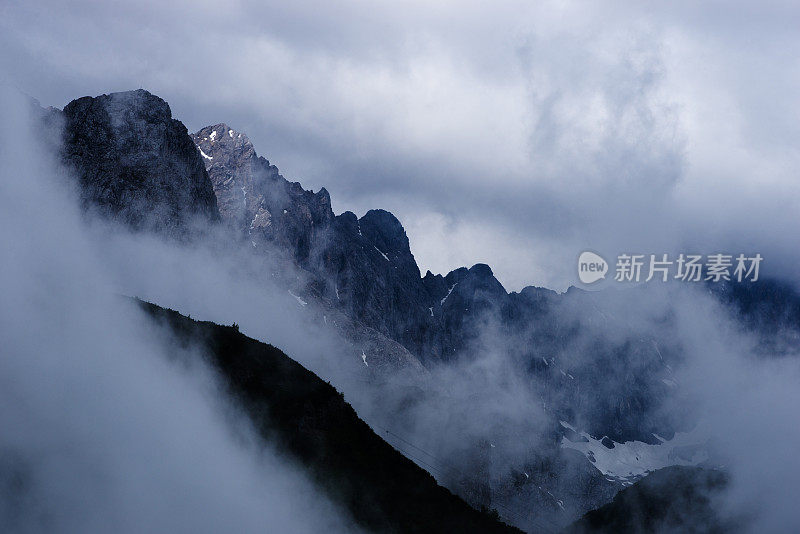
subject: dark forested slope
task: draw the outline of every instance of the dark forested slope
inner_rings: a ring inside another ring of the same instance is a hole
[[[182,347],[198,347],[221,376],[228,390],[249,416],[260,435],[308,470],[314,480],[332,499],[345,507],[360,525],[374,531],[387,532],[519,532],[496,521],[491,515],[477,511],[436,483],[433,477],[394,449],[371,430],[333,387],[274,347],[244,336],[237,328],[196,321],[172,311],[147,303],[141,303],[142,308],[159,323],[167,327]]]

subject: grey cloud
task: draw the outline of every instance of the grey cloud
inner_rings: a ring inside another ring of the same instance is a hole
[[[503,257],[491,262],[512,289],[536,281],[563,288],[571,281],[571,264],[549,278],[525,279],[524,272],[550,271],[552,249],[565,259],[587,246],[615,250],[631,247],[668,251],[694,241],[736,248],[739,239],[761,242],[766,234],[781,244],[773,250],[774,266],[798,260],[784,235],[795,224],[797,182],[790,172],[795,165],[797,71],[792,66],[799,41],[786,24],[798,15],[788,3],[745,9],[746,5],[677,3],[645,10],[635,4],[527,4],[510,2],[489,9],[481,4],[388,6],[235,3],[85,3],[74,5],[10,2],[3,7],[3,62],[20,88],[50,104],[62,105],[75,96],[143,86],[169,100],[176,115],[193,128],[224,121],[249,134],[259,151],[308,188],[328,187],[337,210],[388,207],[405,223],[419,213],[449,218],[458,227],[493,226],[508,249],[531,249],[529,267],[503,265]],[[421,229],[410,236],[425,253],[418,258],[424,266],[447,271],[456,251],[424,242],[431,238]],[[730,205],[755,210],[746,230],[735,229]],[[495,251],[497,243],[484,239],[480,246],[484,256]],[[754,188],[762,180],[771,187]]]

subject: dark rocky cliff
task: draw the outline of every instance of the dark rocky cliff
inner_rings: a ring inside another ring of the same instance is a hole
[[[195,222],[201,224],[219,220],[217,201],[201,159],[183,124],[172,117],[170,108],[164,100],[141,90],[80,98],[69,103],[63,110],[63,134],[62,157],[69,170],[77,175],[84,207],[124,223],[137,230],[151,230],[171,234],[185,234]]]
[[[351,211],[334,217],[328,192],[323,188],[316,193],[304,189],[299,183],[287,181],[269,161],[257,154],[246,135],[222,123],[204,128],[192,135],[211,179],[223,219],[254,247],[264,249],[266,254],[284,253],[313,276],[307,290],[345,312],[352,318],[404,345],[417,354],[431,342],[435,322],[429,313],[430,301],[403,227],[391,213],[383,210],[371,210],[359,220]]]

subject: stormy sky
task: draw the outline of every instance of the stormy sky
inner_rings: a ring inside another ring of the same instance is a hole
[[[375,2],[270,4],[266,2],[71,2],[0,1],[0,74],[3,81],[49,105],[61,107],[75,97],[143,87],[166,99],[191,131],[220,121],[248,134],[259,152],[308,188],[328,187],[336,212],[382,207],[393,211],[407,228],[420,268],[441,272],[478,262],[490,263],[508,290],[534,283],[560,289],[573,282],[575,257],[587,247],[600,252],[761,252],[771,273],[796,278],[798,207],[800,44],[797,8],[790,3],[752,4],[671,2],[668,7],[632,3],[460,2],[385,4]],[[239,322],[246,333],[276,343],[326,379],[325,363],[311,359],[310,336],[285,327],[297,317],[282,317],[246,285],[234,294],[226,265],[208,264],[202,254],[166,253],[156,241],[121,239],[93,249],[49,182],[36,179],[41,151],[31,151],[14,121],[5,120],[0,171],[9,179],[1,197],[0,236],[18,271],[4,273],[4,338],[16,357],[3,360],[6,398],[26,398],[28,403],[5,402],[0,418],[25,432],[0,439],[4,449],[31,441],[44,444],[33,452],[48,460],[58,453],[64,431],[72,441],[108,443],[69,458],[67,470],[98,462],[98,474],[114,473],[108,465],[123,465],[124,484],[94,484],[77,496],[61,483],[76,473],[33,473],[67,515],[73,502],[97,501],[122,513],[155,506],[150,525],[171,527],[174,518],[157,506],[172,486],[188,481],[200,489],[177,502],[182,509],[205,511],[215,502],[234,503],[224,520],[278,521],[309,531],[350,527],[339,511],[310,489],[304,476],[267,453],[257,466],[251,450],[230,438],[216,403],[208,402],[207,379],[200,370],[188,377],[159,363],[165,347],[139,342],[141,317],[93,293],[85,311],[71,315],[72,303],[90,286],[143,296],[217,322]],[[678,316],[694,364],[681,377],[711,422],[708,434],[745,436],[724,445],[744,500],[765,499],[777,524],[789,517],[796,524],[793,495],[783,490],[798,480],[797,431],[785,428],[797,403],[797,364],[780,360],[758,368],[732,349],[730,332],[706,321],[715,311],[687,306]],[[501,381],[507,370],[492,360],[466,377],[452,370],[466,395],[482,391],[480,422],[492,417],[524,418],[533,401]],[[137,471],[159,468],[140,464],[130,450],[157,451],[153,441],[123,439],[140,426],[103,427],[100,437],[84,419],[110,421],[114,409],[166,440],[164,488],[135,478]],[[53,359],[27,366],[32,354],[57,352],[65,351],[62,390],[45,389]],[[172,393],[139,405],[132,401],[148,391],[155,376]],[[64,402],[78,409],[49,432],[37,434]],[[120,369],[132,372],[108,408],[93,401],[119,385]],[[194,456],[182,458],[182,443],[197,434],[207,437]],[[120,337],[132,346],[115,361],[82,356],[114,352]],[[181,421],[180,404],[201,406],[172,435],[163,429]],[[484,402],[494,391],[483,382],[503,384],[502,404]],[[211,484],[224,470],[235,485],[220,489]],[[444,410],[417,424],[438,429]],[[95,387],[79,390],[90,373],[101,375]],[[260,503],[274,494],[286,495],[264,510]],[[80,520],[64,514],[64,524],[86,529]],[[63,285],[65,290],[48,299],[41,294]],[[201,525],[210,519],[203,513],[189,518]],[[298,508],[311,511],[294,526]],[[259,469],[276,471],[265,483]],[[781,435],[781,439],[758,442],[763,435]],[[53,237],[54,228],[74,239]],[[755,450],[764,462],[749,462]]]
[[[360,215],[375,206],[392,210],[405,226],[421,268],[441,272],[482,261],[490,264],[508,290],[535,284],[561,289],[574,281],[575,257],[587,247],[612,256],[620,252],[761,252],[773,274],[790,275],[800,257],[794,232],[798,225],[800,109],[800,35],[797,30],[800,10],[794,3],[694,2],[647,3],[621,2],[339,2],[188,2],[3,1],[0,5],[0,68],[14,86],[45,104],[61,107],[75,97],[143,87],[164,98],[191,131],[222,121],[248,134],[258,151],[307,188],[328,187],[337,213],[349,209]]]

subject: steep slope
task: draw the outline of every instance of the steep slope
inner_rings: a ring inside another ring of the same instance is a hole
[[[69,103],[63,110],[62,158],[69,169],[77,175],[84,207],[120,221],[137,230],[153,230],[170,234],[185,234],[195,222],[208,224],[219,219],[216,197],[200,157],[192,144],[184,125],[172,117],[168,103],[142,89],[134,91],[80,98]]]
[[[142,89],[122,93],[80,98],[69,103],[63,111],[53,108],[43,109],[34,101],[31,110],[41,126],[43,144],[59,155],[76,183],[84,209],[136,230],[149,231],[181,239],[193,239],[206,232],[209,224],[223,219],[232,224],[243,243],[270,241],[269,255],[291,250],[297,253],[284,253],[288,260],[299,264],[309,250],[317,228],[322,228],[333,219],[329,198],[324,190],[315,195],[285,181],[267,161],[256,157],[246,136],[219,127],[222,150],[207,148],[217,156],[217,162],[206,171],[203,160],[212,161],[208,155],[198,151],[183,124],[171,116],[171,110],[165,101]],[[370,371],[377,376],[400,369],[424,372],[422,366],[407,349],[381,332],[329,306],[324,312],[341,335],[351,343],[355,359],[364,356],[372,364]],[[280,269],[288,287],[296,291],[293,274],[306,272],[287,265]],[[311,289],[321,286],[311,277]],[[217,137],[211,128],[207,137]]]
[[[246,135],[234,131],[223,124],[207,127],[192,135],[212,182],[223,219],[243,235],[249,236],[254,245],[264,242],[271,242],[291,251],[295,259],[302,264],[308,261],[312,243],[322,237],[317,234],[328,227],[334,216],[330,204],[330,197],[324,188],[315,194],[304,190],[299,183],[290,183],[279,174],[278,169],[265,159],[258,156]]]
[[[496,521],[489,514],[478,512],[437,484],[431,476],[395,450],[379,437],[361,420],[339,392],[274,347],[246,337],[237,328],[196,321],[149,303],[141,303],[142,308],[158,323],[167,327],[179,345],[199,348],[223,378],[229,391],[249,415],[260,435],[308,469],[314,479],[334,500],[347,508],[361,525],[376,532],[519,532]]]
[[[649,475],[634,485],[619,492],[612,502],[588,513],[564,531],[573,534],[606,533],[684,532],[707,533],[736,532],[743,529],[743,525],[724,520],[716,513],[713,503],[727,485],[727,476],[719,471],[688,467],[675,466],[659,470]]]
[[[301,293],[305,301],[314,303],[324,310],[325,322],[331,325],[352,344],[358,357],[378,375],[403,369],[425,372],[419,361],[398,339],[403,339],[394,326],[399,323],[395,301],[414,294],[414,280],[419,287],[419,274],[401,224],[386,212],[365,215],[362,229],[352,212],[335,217],[325,188],[316,193],[304,190],[300,184],[287,181],[269,161],[257,155],[248,137],[222,123],[202,129],[191,136],[204,162],[220,207],[222,219],[236,237],[254,253],[294,264],[285,266],[285,272],[302,274],[300,280],[287,280],[293,292]],[[391,266],[373,243],[379,243],[396,261]],[[402,235],[386,237],[398,228]]]
[[[308,297],[317,297],[359,324],[395,340],[428,367],[448,363],[493,350],[513,355],[522,372],[527,371],[549,386],[543,399],[561,419],[573,420],[576,406],[594,424],[590,432],[620,441],[637,439],[654,442],[653,432],[669,436],[672,430],[663,419],[651,420],[648,413],[656,409],[663,392],[666,363],[653,341],[636,336],[613,344],[592,339],[597,356],[579,368],[568,362],[558,362],[560,354],[574,350],[590,330],[602,336],[602,328],[595,328],[585,310],[603,307],[584,292],[573,290],[564,295],[530,286],[519,293],[508,293],[485,263],[455,270],[445,276],[428,273],[422,278],[402,224],[387,210],[371,210],[359,219],[351,211],[334,216],[326,189],[314,193],[282,178],[277,168],[258,155],[246,135],[222,123],[199,130],[192,137],[203,159],[217,194],[223,219],[257,249],[273,255],[276,246],[311,275],[305,287],[299,288]],[[485,334],[490,335],[492,346],[486,346]],[[620,370],[617,376],[610,376],[610,370]]]
[[[192,135],[207,169],[220,205],[223,219],[253,246],[273,255],[275,248],[263,246],[271,243],[313,276],[305,291],[325,300],[355,320],[400,343],[418,356],[428,354],[425,349],[436,332],[435,321],[429,311],[431,298],[423,285],[403,227],[391,213],[381,210],[372,210],[359,219],[349,211],[335,217],[331,209],[329,194],[324,188],[315,193],[303,189],[299,183],[287,181],[269,161],[257,155],[246,135],[222,123],[204,128]]]

